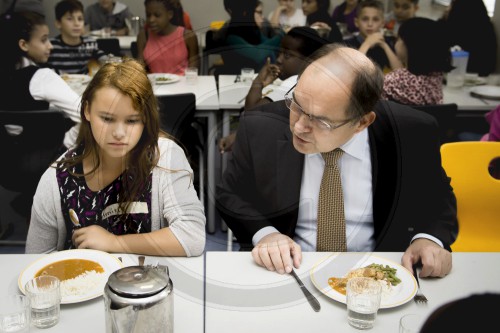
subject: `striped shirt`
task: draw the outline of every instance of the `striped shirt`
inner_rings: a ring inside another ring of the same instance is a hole
[[[67,45],[62,39],[61,35],[60,35],[50,40],[53,46],[50,56],[47,63],[47,67],[53,68],[60,74],[68,73],[75,74],[88,74],[88,68],[87,66],[90,59],[98,60],[106,54],[98,48],[97,42],[94,38],[85,36],[81,37],[81,43],[75,46]]]

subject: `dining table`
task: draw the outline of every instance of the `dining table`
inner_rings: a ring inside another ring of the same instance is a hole
[[[210,251],[201,256],[189,258],[145,256],[145,265],[168,265],[174,289],[174,329],[175,333],[274,332],[360,332],[348,325],[346,305],[341,301],[331,298],[326,292],[315,287],[312,279],[321,267],[329,267],[336,264],[335,258],[346,254],[323,252],[304,252],[302,262],[296,272],[306,287],[319,301],[321,308],[319,312],[315,312],[307,301],[294,278],[288,274],[279,274],[265,269],[255,263],[250,252],[214,252]],[[399,305],[379,310],[371,332],[397,332],[400,318],[405,314],[414,313],[427,317],[439,307],[449,302],[475,294],[488,293],[500,293],[499,273],[500,252],[453,252],[453,269],[445,278],[420,278],[420,288],[429,301],[425,304],[418,304],[409,297]],[[105,332],[105,309],[103,295],[94,299],[72,304],[61,304],[60,323],[43,331],[48,332]],[[0,299],[10,294],[19,294],[18,277],[32,263],[43,258],[46,254],[2,254],[0,258],[0,264],[3,268],[0,277]],[[347,253],[364,258],[377,257],[400,269],[401,252],[379,252],[375,253]],[[111,254],[122,258],[124,267],[138,265],[137,254]],[[42,331],[31,326],[31,332]]]

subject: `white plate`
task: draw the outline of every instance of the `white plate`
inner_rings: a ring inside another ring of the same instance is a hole
[[[61,77],[64,80],[69,84],[70,83],[74,83],[87,84],[89,81],[90,83],[91,78],[89,75],[83,74],[62,74]]]
[[[331,277],[344,277],[350,270],[367,266],[373,263],[387,265],[397,269],[396,276],[402,281],[397,286],[393,286],[389,292],[383,294],[380,308],[392,308],[403,304],[411,300],[417,292],[417,282],[411,273],[404,267],[392,261],[374,255],[369,253],[334,253],[316,263],[310,273],[311,281],[317,289],[327,296],[341,303],[346,303],[346,296],[331,288],[327,281]]]
[[[86,301],[101,296],[109,276],[115,271],[123,267],[123,264],[116,258],[108,253],[101,251],[85,249],[77,249],[73,250],[67,250],[53,253],[45,256],[32,263],[24,269],[19,276],[18,281],[18,286],[23,295],[25,292],[24,287],[27,282],[32,279],[39,270],[51,263],[67,259],[87,259],[98,263],[103,267],[104,271],[103,278],[100,284],[93,289],[89,291],[84,295],[63,297],[60,303],[65,304],[76,303]]]
[[[180,80],[179,76],[175,74],[164,73],[162,74],[148,74],[148,76],[152,83],[159,85],[170,84],[176,82]]]
[[[480,86],[472,88],[471,88],[470,92],[472,96],[489,99],[500,100],[500,87],[498,86],[484,85],[486,86]]]

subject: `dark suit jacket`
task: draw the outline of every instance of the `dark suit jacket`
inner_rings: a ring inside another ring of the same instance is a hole
[[[449,180],[441,166],[437,123],[430,115],[392,102],[380,101],[376,108],[377,119],[369,128],[369,138],[372,160],[374,233],[377,251],[405,251],[415,233],[427,233],[440,239],[448,251],[457,234],[456,201]],[[243,248],[251,248],[251,238],[259,229],[271,225],[293,238],[296,225],[304,155],[294,150],[288,119],[288,110],[282,100],[261,106],[262,111],[246,112],[241,116],[236,140],[217,194],[217,204],[219,211]]]

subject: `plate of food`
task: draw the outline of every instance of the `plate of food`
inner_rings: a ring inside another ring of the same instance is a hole
[[[63,74],[62,73],[61,78],[69,84],[76,83],[83,84],[87,84],[89,81],[90,83],[91,78],[89,75],[83,74]]]
[[[149,74],[148,77],[150,78],[151,82],[158,85],[169,84],[180,81],[180,79],[179,75],[167,73],[163,73],[161,74]]]
[[[23,295],[25,292],[24,287],[27,282],[33,278],[42,275],[53,275],[58,277],[61,281],[61,304],[68,304],[81,302],[96,298],[102,295],[109,276],[124,265],[115,257],[103,251],[84,249],[76,249],[57,252],[45,256],[28,265],[20,274],[18,280],[18,286]]]
[[[417,291],[417,282],[411,273],[404,267],[390,260],[370,254],[360,253],[335,253],[330,256],[321,260],[315,264],[310,273],[311,281],[316,288],[328,297],[345,304],[346,302],[345,287],[349,278],[360,276],[368,276],[382,283],[383,289],[380,308],[391,308],[404,304],[412,299]]]
[[[500,86],[485,85],[483,86],[479,86],[471,88],[470,93],[472,96],[481,98],[497,100],[500,100]]]

